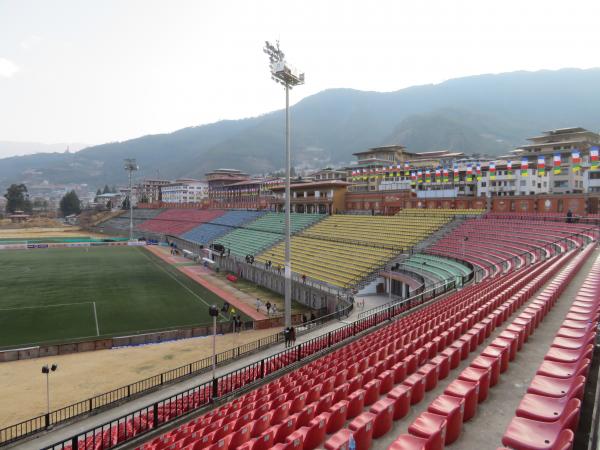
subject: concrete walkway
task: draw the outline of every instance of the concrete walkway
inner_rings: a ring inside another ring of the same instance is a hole
[[[17,449],[37,450],[69,438],[76,434],[80,433],[125,415],[149,405],[155,402],[208,381],[212,380],[212,374],[209,372],[165,387],[157,391],[147,394],[123,404],[64,426],[59,426],[50,431],[44,432],[26,441],[20,441],[7,447]],[[371,308],[389,302],[388,296],[370,295],[362,297],[356,297],[361,303],[364,298],[364,308],[355,308],[348,318],[333,321],[313,329],[298,337],[296,344],[301,343],[350,323],[358,319],[358,314]],[[219,376],[250,364],[255,361],[272,355],[286,349],[283,343],[264,350],[236,360],[230,364],[217,368],[215,375]]]

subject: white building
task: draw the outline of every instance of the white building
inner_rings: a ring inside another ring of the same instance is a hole
[[[185,203],[199,203],[208,197],[208,184],[199,180],[187,179],[179,179],[174,182],[160,187],[163,202],[180,204]]]
[[[600,193],[600,168],[595,170],[587,170],[584,174],[583,180],[584,190],[585,193]]]

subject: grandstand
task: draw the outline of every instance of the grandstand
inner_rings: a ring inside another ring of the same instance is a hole
[[[450,220],[447,216],[430,214],[425,224],[422,218],[410,215],[380,216],[338,215],[330,216],[293,237],[291,242],[292,250],[292,269],[297,273],[338,287],[349,287],[355,285],[372,272],[398,254],[411,247],[437,230]],[[283,264],[284,247],[282,243],[258,255],[257,260],[262,262],[271,260],[273,264]]]
[[[432,215],[437,216],[441,215],[444,216],[477,216],[482,214],[487,211],[484,209],[459,209],[439,208],[435,209],[431,208],[409,208],[401,210],[396,215],[428,216]]]
[[[467,220],[457,228],[427,249],[427,253],[455,258],[466,261],[481,269],[487,275],[509,270],[515,265],[519,267],[539,260],[542,249],[547,257],[554,253],[557,245],[566,248],[566,241],[581,241],[582,236],[593,237],[594,229],[591,225],[573,224],[532,220],[518,220],[500,219],[492,217]]]
[[[173,235],[177,236],[189,231],[203,223],[207,223],[223,215],[226,211],[220,210],[175,209],[169,209],[164,211],[137,226],[138,230],[165,235]]]
[[[247,393],[242,391],[229,400],[142,444],[139,450],[218,449],[348,449],[352,439],[358,449],[441,449],[450,444],[463,448],[496,448],[501,441],[512,449],[571,449],[582,405],[580,399],[589,371],[600,304],[600,257],[594,257],[595,262],[588,274],[593,246],[570,252],[589,241],[584,238],[567,242],[567,247],[530,267],[517,268],[475,284],[362,335],[344,345],[313,360],[308,357],[323,349],[323,340],[311,340],[269,359],[269,372],[292,366],[292,371]],[[227,396],[266,375],[256,371],[263,363],[238,370],[217,380],[216,389],[194,390],[90,433],[77,435],[60,446],[66,450],[76,441],[79,449],[110,448],[200,406],[210,404],[212,395]],[[506,406],[515,390],[515,383],[505,381],[524,366],[534,367],[526,394],[505,431],[503,425],[505,410],[493,407],[497,403]],[[549,349],[537,359],[521,357],[541,342],[528,339],[533,333],[542,337],[550,333]],[[565,291],[578,273],[588,275],[572,305]],[[347,325],[337,333],[328,333],[325,343],[347,340]],[[561,308],[558,330],[548,333],[546,316],[558,315]],[[306,363],[296,363],[299,358],[308,358]],[[500,424],[504,438],[496,433]],[[499,424],[489,421],[490,413]],[[370,327],[365,319],[360,326]],[[402,312],[394,308],[389,314]],[[387,322],[386,316],[376,315]]]
[[[188,231],[180,237],[196,243],[205,245],[243,225],[259,218],[263,216],[266,212],[260,211],[231,210],[213,220],[209,223],[202,224]]]
[[[240,257],[244,257],[247,255],[255,255],[283,239],[284,235],[285,215],[282,213],[267,213],[256,220],[248,223],[216,239],[214,242],[222,245],[234,255]],[[323,215],[315,214],[297,214],[293,213],[291,216],[291,232],[295,233],[316,222],[323,218]]]
[[[470,268],[465,265],[453,260],[426,254],[414,254],[405,261],[402,265],[406,270],[415,270],[422,273],[424,272],[428,275],[425,279],[432,279],[441,282],[454,280],[458,287],[462,286],[463,277],[468,277],[472,272]]]
[[[123,211],[123,214],[111,218],[103,222],[99,223],[89,228],[94,231],[117,236],[126,236],[129,232],[130,218],[127,212]],[[133,220],[134,228],[137,228],[141,224],[155,217],[164,211],[163,209],[133,209]]]
[[[485,275],[482,280],[411,311],[404,303],[393,303],[353,322],[190,389],[51,447],[57,450],[90,450],[107,449],[136,440],[140,450],[253,449],[349,449],[351,438],[359,449],[441,449],[453,443],[458,448],[494,448],[503,443],[512,449],[571,448],[583,406],[581,401],[593,355],[593,341],[600,311],[600,258],[589,243],[597,237],[597,230],[585,225],[485,217],[466,220],[431,246],[427,254],[413,254],[403,263],[443,280],[468,276],[471,268],[456,261],[466,261]],[[421,227],[424,218],[412,210],[392,217],[330,216],[312,225],[295,226],[293,268],[305,261],[332,284],[352,281],[353,261],[367,261],[380,251],[388,252],[388,260],[412,242],[421,242],[450,220],[446,215],[427,212],[427,227]],[[269,245],[280,239],[282,225],[267,214],[216,240],[243,232],[235,237],[240,246],[254,233],[279,234]],[[515,402],[514,371],[520,376],[529,369],[521,404]],[[177,428],[155,429],[199,409],[202,415],[180,421]],[[572,304],[572,281],[587,277]],[[269,253],[281,252],[281,243],[257,256],[258,260],[272,259]],[[545,355],[529,349],[546,344]],[[142,435],[158,432],[158,436],[144,439]],[[535,332],[536,340],[527,340]]]

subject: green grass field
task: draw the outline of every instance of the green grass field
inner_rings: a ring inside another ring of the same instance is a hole
[[[139,247],[92,247],[87,250],[83,248],[12,250],[0,251],[0,347],[11,347],[82,340],[91,338],[134,334],[209,323],[208,306],[214,303],[220,307],[223,303],[222,299],[193,281],[143,248]]]

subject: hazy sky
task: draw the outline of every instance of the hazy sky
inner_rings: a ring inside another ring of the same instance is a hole
[[[599,65],[600,33],[597,23],[600,12],[600,1],[509,1],[336,1],[324,0],[299,2],[250,0],[241,1],[57,0],[0,0],[0,141],[81,142],[92,144],[121,140],[151,133],[168,132],[182,127],[261,114],[284,106],[283,90],[269,78],[266,56],[261,51],[265,39],[279,40],[290,62],[306,72],[306,85],[292,91],[293,102],[327,88],[344,87],[366,90],[389,91],[417,84],[435,83],[460,76],[520,70],[555,69],[565,67],[589,68]]]

